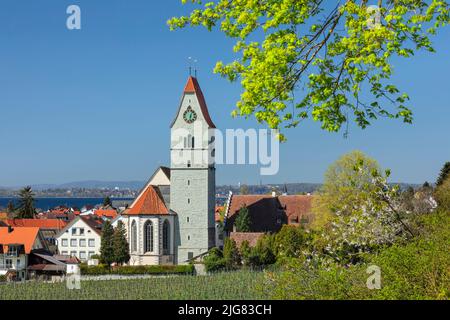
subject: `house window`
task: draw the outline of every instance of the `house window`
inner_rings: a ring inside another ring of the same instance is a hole
[[[5,262],[6,269],[11,269],[12,267],[12,259],[6,259]]]
[[[76,257],[77,253],[76,251],[71,251],[70,254],[70,256],[75,257]]]
[[[187,239],[190,240],[190,235],[188,235]]]
[[[68,245],[68,240],[66,239],[62,239],[61,244],[62,247],[67,247]]]
[[[169,254],[170,249],[170,225],[168,221],[169,220],[165,220],[163,224],[163,254]]]
[[[95,247],[95,239],[89,239],[88,242],[88,246],[91,247]]]
[[[189,224],[190,219],[191,218],[187,217],[187,221]]]
[[[64,255],[68,255],[68,252],[66,251],[62,251],[61,254]]]
[[[188,252],[188,260],[194,259],[192,258],[194,257],[193,252]]]
[[[80,239],[79,242],[79,246],[82,247],[86,247],[86,239]]]
[[[133,221],[131,227],[131,251],[134,252],[137,250],[137,230],[136,223],[137,222]]]
[[[77,247],[77,239],[71,239],[71,243],[70,241],[72,247]]]
[[[21,260],[19,259],[17,259],[16,264],[16,268],[19,268],[21,265]]]
[[[76,235],[76,228],[72,228],[71,231],[72,235]]]
[[[152,252],[153,250],[153,224],[149,219],[144,225],[144,252]]]
[[[85,232],[84,228],[79,228],[79,233],[80,235],[84,235],[84,230]]]
[[[86,252],[84,251],[80,251],[80,256],[79,256],[81,260],[85,260],[86,258]]]
[[[88,258],[91,259],[94,254],[95,256],[95,252],[91,251],[89,251],[88,254]]]

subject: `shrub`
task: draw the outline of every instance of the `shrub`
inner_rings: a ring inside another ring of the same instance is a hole
[[[213,248],[204,259],[204,263],[205,265],[206,271],[210,272],[214,272],[222,270],[226,268],[226,262],[223,256],[223,254],[221,250],[217,248]]]
[[[223,257],[225,261],[226,267],[231,270],[238,268],[241,264],[241,258],[235,241],[229,238],[226,238],[224,242]]]
[[[81,274],[86,275],[106,275],[110,274],[123,275],[129,275],[168,274],[194,274],[194,267],[191,265],[163,265],[141,266],[117,266],[110,270],[107,265],[90,266],[84,265],[80,265]]]
[[[259,239],[255,247],[251,249],[250,255],[248,256],[248,260],[249,266],[254,267],[258,267],[270,265],[276,263],[276,257],[273,251],[274,243],[274,237],[270,235],[265,235]]]
[[[7,279],[6,275],[0,275],[0,283],[8,281],[7,280]]]
[[[274,252],[278,257],[298,257],[303,245],[305,244],[306,240],[305,232],[302,228],[288,225],[283,225],[282,229],[275,235],[274,246]]]
[[[450,177],[449,175],[437,188],[435,194],[436,200],[441,208],[445,210],[450,210]]]
[[[449,286],[450,282],[450,251],[447,246],[450,241],[450,215],[444,210],[429,215],[421,217],[423,228],[420,236],[406,243],[398,243],[390,247],[385,247],[376,254],[366,253],[364,257],[367,262],[363,264],[343,266],[335,262],[319,263],[306,263],[300,259],[291,259],[289,264],[284,267],[281,273],[269,273],[268,277],[260,289],[270,299],[417,299],[446,299],[450,298]],[[373,265],[378,266],[381,271],[381,290],[369,290],[365,284],[369,276],[366,272],[367,267]]]

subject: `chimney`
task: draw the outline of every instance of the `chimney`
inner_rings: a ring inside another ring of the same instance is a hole
[[[8,225],[8,233],[12,233],[13,229],[11,225]]]

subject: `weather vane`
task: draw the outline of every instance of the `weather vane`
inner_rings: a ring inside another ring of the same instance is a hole
[[[196,65],[198,61],[198,60],[191,57],[188,57],[189,63],[189,75],[192,76],[192,68],[194,68],[194,74],[196,78],[197,76],[197,70]]]

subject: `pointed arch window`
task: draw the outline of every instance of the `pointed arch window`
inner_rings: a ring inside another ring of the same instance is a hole
[[[154,243],[153,238],[154,240],[153,234],[154,236],[153,224],[149,219],[144,225],[144,252],[153,252]]]
[[[137,232],[136,221],[133,220],[131,226],[131,250],[132,252],[136,252],[137,250]]]
[[[191,140],[192,138],[191,143],[191,148],[194,149],[195,147],[195,139],[193,135],[192,137]]]
[[[165,255],[170,254],[170,225],[168,220],[165,220],[163,224],[163,254]]]

